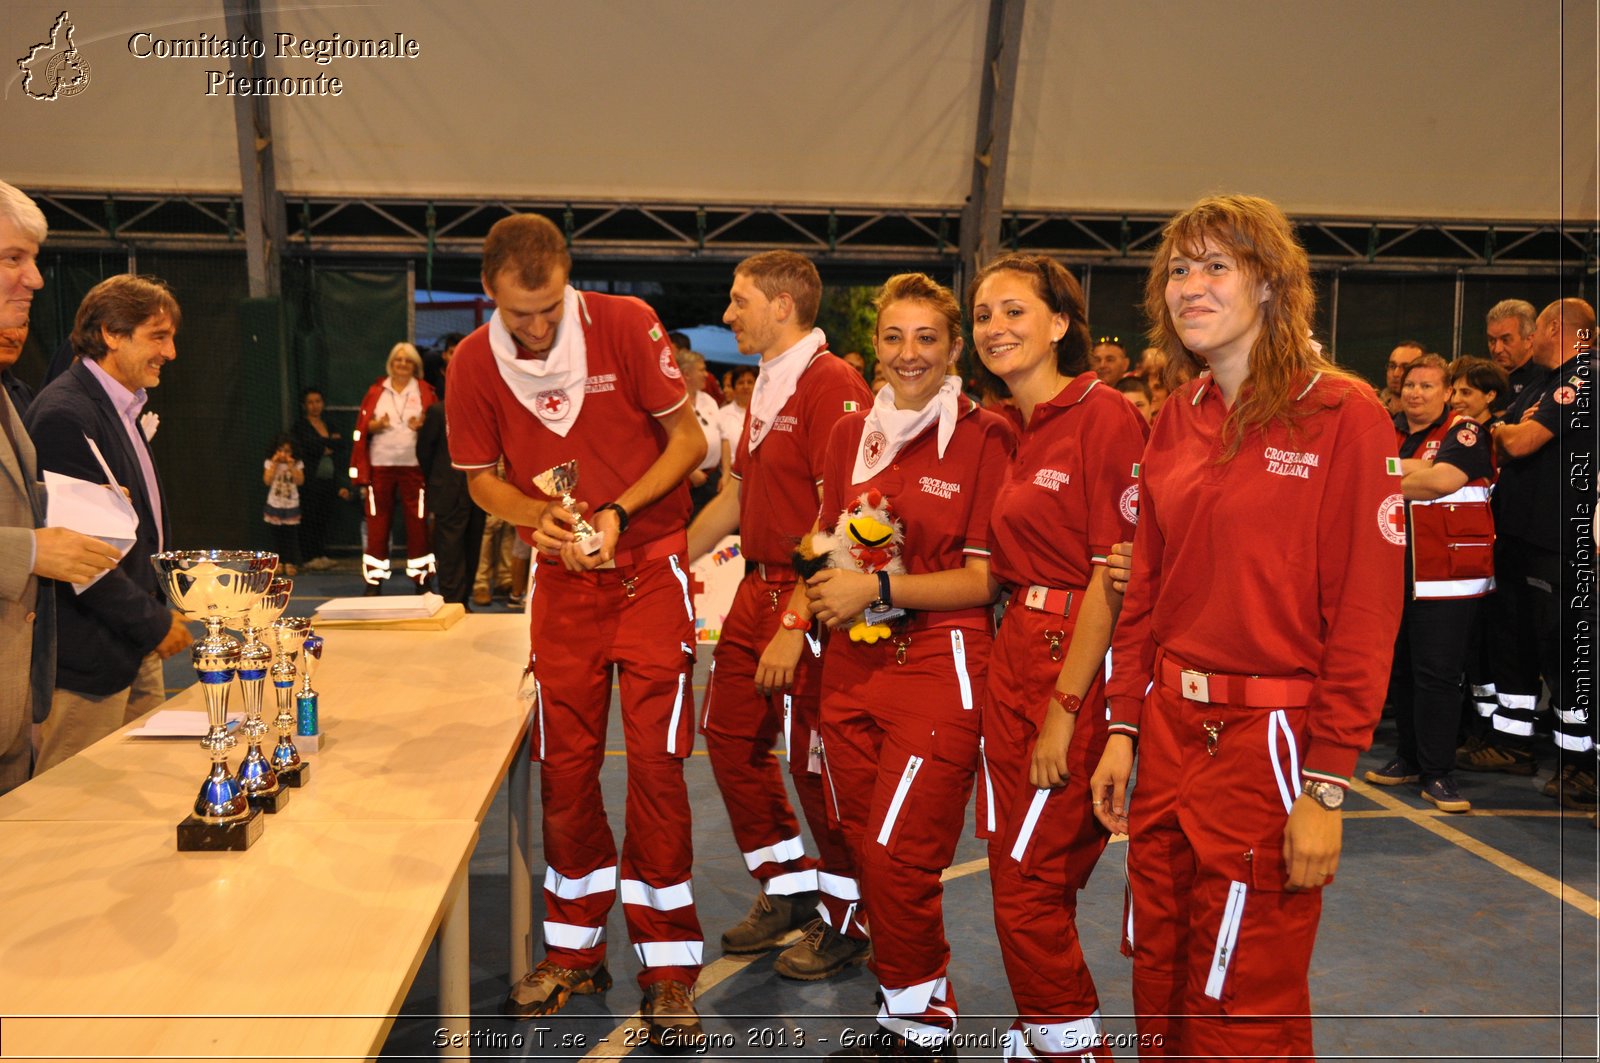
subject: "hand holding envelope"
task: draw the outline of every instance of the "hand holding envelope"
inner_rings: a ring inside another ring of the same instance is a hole
[[[139,518],[125,491],[116,481],[94,441],[85,437],[108,481],[103,485],[47,470],[42,473],[47,497],[46,527],[69,529],[100,540],[113,548],[118,559],[126,555],[136,541]],[[104,576],[103,570],[82,582],[73,582],[74,589],[80,594]]]

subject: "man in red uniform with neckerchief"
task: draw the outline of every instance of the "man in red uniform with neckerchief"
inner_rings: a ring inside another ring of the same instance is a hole
[[[747,570],[721,631],[700,729],[745,863],[763,889],[749,915],[721,938],[725,952],[750,953],[772,948],[794,929],[805,927],[803,938],[779,955],[774,969],[786,977],[817,981],[866,962],[869,946],[858,916],[860,896],[853,857],[841,830],[828,822],[821,770],[820,699],[822,632],[811,623],[806,591],[791,566],[793,550],[815,523],[827,446],[834,423],[847,413],[868,408],[872,397],[859,373],[829,353],[823,333],[813,326],[821,294],[820,277],[811,261],[793,252],[775,251],[751,256],[737,267],[724,320],[733,330],[741,353],[762,355],[760,372],[735,452],[731,483],[696,518],[690,532],[690,557],[699,557],[737,527]],[[794,785],[821,859],[809,858],[771,751],[781,727]]]
[[[498,308],[489,322],[462,341],[452,363],[447,405],[452,463],[467,473],[471,496],[487,512],[514,524],[538,552],[529,593],[533,652],[527,665],[536,699],[531,755],[541,762],[547,957],[513,989],[505,1008],[512,1017],[526,1018],[558,1011],[573,994],[604,992],[612,983],[605,964],[605,922],[618,886],[645,996],[641,1008],[653,1044],[681,1048],[705,1045],[691,991],[702,962],[703,938],[693,900],[690,806],[681,768],[692,747],[693,622],[684,552],[689,500],[683,481],[704,455],[705,440],[689,406],[671,346],[652,308],[635,298],[577,292],[568,282],[571,262],[561,230],[541,216],[519,215],[499,220],[484,242],[483,286]],[[603,808],[600,783],[613,670],[619,671],[629,780],[621,863]],[[575,459],[578,473],[574,510],[537,489],[533,477]],[[589,554],[572,529],[581,514],[601,535],[598,549]],[[503,455],[507,479],[494,474]]]

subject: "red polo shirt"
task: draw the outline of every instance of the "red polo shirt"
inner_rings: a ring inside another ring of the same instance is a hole
[[[1136,734],[1145,692],[1153,679],[1158,646],[1191,668],[1219,673],[1312,679],[1310,739],[1302,771],[1344,781],[1369,743],[1382,706],[1403,598],[1404,509],[1398,473],[1388,467],[1396,455],[1394,427],[1368,385],[1342,378],[1321,378],[1295,404],[1305,415],[1292,432],[1279,425],[1252,432],[1234,458],[1220,465],[1225,402],[1207,374],[1185,386],[1165,403],[1143,458],[1141,519],[1134,546],[1134,570],[1113,640],[1113,674],[1108,686],[1113,732]]]
[[[839,358],[832,357],[824,347],[803,371],[795,389],[756,450],[748,449],[748,411],[735,452],[732,473],[740,482],[740,530],[742,555],[749,560],[769,564],[791,565],[793,551],[817,518],[817,487],[823,481],[826,450],[834,424],[847,413],[869,408],[873,398],[859,372]]]
[[[1015,455],[996,500],[991,521],[992,571],[999,581],[1015,588],[1037,584],[1057,588],[1084,588],[1094,564],[1103,564],[1113,544],[1133,538],[1139,503],[1138,468],[1149,428],[1135,408],[1116,390],[1099,382],[1091,372],[1072,379],[1054,398],[1035,407],[1030,423],[1023,429]]]
[[[835,423],[829,445],[820,512],[822,529],[831,531],[848,502],[875,488],[888,499],[906,532],[901,557],[909,574],[928,573],[962,568],[968,555],[989,557],[989,528],[992,509],[1016,438],[1009,424],[999,415],[978,408],[963,396],[958,400],[960,415],[942,460],[938,455],[937,422],[904,445],[890,465],[860,484],[850,483],[867,413],[852,414]],[[987,606],[932,614],[940,623],[987,628],[993,609]]]
[[[507,480],[529,497],[542,499],[531,478],[566,460],[578,459],[579,482],[573,497],[594,507],[615,499],[642,476],[664,450],[667,434],[657,421],[685,403],[687,395],[654,310],[636,298],[584,292],[589,322],[563,321],[563,327],[584,326],[587,351],[587,377],[582,408],[566,437],[559,436],[523,405],[504,382],[491,351],[487,323],[462,340],[452,360],[446,397],[448,438],[453,466],[467,470],[492,467],[503,454],[507,462]],[[654,503],[633,514],[619,554],[683,532],[690,509],[687,487],[679,485]]]

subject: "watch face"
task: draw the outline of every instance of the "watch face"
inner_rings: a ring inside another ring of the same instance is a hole
[[[1343,788],[1330,783],[1323,782],[1307,783],[1305,793],[1310,796],[1326,809],[1336,809],[1341,807],[1345,794]]]

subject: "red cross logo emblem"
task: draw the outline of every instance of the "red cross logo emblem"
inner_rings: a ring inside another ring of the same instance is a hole
[[[1190,693],[1198,693],[1198,684],[1191,680],[1189,686]]]
[[[875,466],[880,459],[886,446],[887,440],[882,432],[874,431],[867,436],[864,446],[865,463],[869,468]]]
[[[553,389],[538,393],[535,398],[535,410],[541,418],[550,421],[560,420],[566,413],[570,406],[570,401],[565,391],[560,389]]]
[[[1379,530],[1388,541],[1397,545],[1404,545],[1406,541],[1405,526],[1405,509],[1403,496],[1397,493],[1389,496],[1380,504],[1378,515]]]

